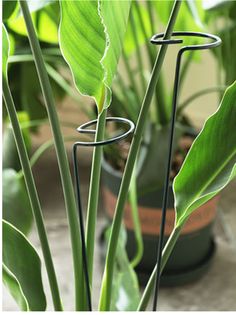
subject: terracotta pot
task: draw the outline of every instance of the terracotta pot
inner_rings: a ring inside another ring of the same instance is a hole
[[[215,252],[215,246],[212,229],[216,215],[216,210],[219,197],[215,197],[202,206],[193,213],[185,225],[163,273],[162,280],[162,285],[177,285],[186,283],[194,280],[200,277],[208,268]],[[142,283],[145,283],[153,269],[156,259],[159,230],[161,219],[161,207],[163,191],[161,190],[146,194],[138,199],[139,208],[139,212],[144,243],[144,252],[143,257],[137,268],[138,274]],[[109,221],[113,218],[116,201],[121,181],[121,173],[115,170],[105,161],[103,161],[103,180],[102,191],[104,204]],[[128,237],[127,244],[127,251],[130,258],[134,257],[135,251],[135,243],[131,210],[129,203],[127,201],[124,211],[124,223],[127,230]],[[175,216],[174,207],[174,198],[171,186],[170,188],[165,233],[165,242],[173,229]]]

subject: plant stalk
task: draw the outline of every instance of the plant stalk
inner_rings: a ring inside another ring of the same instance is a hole
[[[133,35],[134,43],[135,43],[135,47],[137,62],[139,68],[140,78],[141,78],[140,82],[142,86],[142,98],[145,93],[146,89],[146,82],[144,74],[144,69],[141,54],[140,47],[138,41],[138,36],[136,27],[132,10],[131,9],[130,16],[130,23]]]
[[[179,236],[183,225],[179,227],[175,227],[170,236],[163,250],[162,258],[161,263],[161,272],[163,272],[163,270],[167,262],[174,247]],[[157,266],[155,266],[147,284],[144,292],[139,305],[137,311],[145,311],[147,307],[149,301],[154,287],[155,281],[156,276]]]
[[[155,98],[155,102],[157,115],[156,121],[162,125],[164,125],[169,122],[168,121],[165,94],[166,96],[165,88],[164,79],[162,75],[160,73],[159,79],[156,86]],[[142,16],[140,8],[140,4],[135,0],[134,3],[139,21],[144,38],[148,39],[149,37],[147,33],[146,29]],[[152,68],[155,58],[154,52],[149,42],[146,42],[146,47],[148,54],[150,66]],[[150,21],[154,21],[153,20],[153,15],[151,11],[151,5],[152,2],[147,1],[147,5],[149,17]],[[152,22],[151,22],[151,27],[153,33],[154,30],[153,26]]]
[[[104,273],[102,283],[101,293],[99,307],[100,311],[108,311],[110,307],[113,275],[116,252],[118,241],[121,224],[122,223],[123,211],[129,189],[130,182],[136,159],[141,142],[145,124],[148,113],[157,82],[159,78],[161,69],[167,49],[167,45],[162,45],[157,56],[152,73],[151,77],[143,102],[132,142],[124,173],[121,184],[116,206],[114,218],[113,220],[111,234],[109,240]],[[175,1],[165,34],[164,39],[168,39],[171,36],[180,7],[182,1]]]
[[[27,30],[31,48],[40,82],[46,106],[53,135],[61,178],[67,213],[69,223],[74,269],[75,293],[75,307],[77,311],[83,309],[84,303],[82,298],[83,294],[81,283],[83,280],[83,273],[81,251],[81,244],[77,210],[72,180],[70,172],[69,165],[58,118],[56,110],[52,91],[49,79],[39,43],[35,31],[29,11],[27,1],[18,1],[21,7]]]
[[[139,105],[140,101],[140,97],[141,98],[139,94],[139,90],[136,83],[135,78],[133,74],[129,60],[129,58],[126,53],[127,52],[123,51],[123,59],[127,74],[129,78],[130,83],[135,95],[136,101]]]
[[[89,194],[88,201],[87,214],[86,237],[87,257],[89,278],[91,287],[92,287],[93,267],[94,250],[95,238],[95,234],[97,214],[98,203],[99,197],[100,179],[101,171],[101,165],[103,150],[103,146],[98,146],[94,148],[90,181]],[[105,130],[106,122],[106,116],[107,110],[105,109],[99,114],[98,119],[97,126],[96,130],[95,141],[100,141],[104,139]]]
[[[142,258],[143,254],[143,248],[144,250],[143,243],[142,233],[139,215],[138,202],[137,193],[136,176],[136,172],[134,167],[134,171],[132,176],[130,185],[129,198],[132,214],[133,224],[134,228],[134,232],[136,243],[136,251],[135,255],[130,264],[131,264],[132,268],[134,268],[138,265]]]
[[[45,227],[40,203],[35,184],[28,156],[26,147],[24,142],[22,133],[15,108],[11,93],[7,82],[5,78],[3,78],[3,95],[6,106],[11,123],[16,144],[24,175],[24,177],[29,197],[35,221],[40,241],[45,264],[50,286],[55,311],[63,311],[56,275],[48,241]]]

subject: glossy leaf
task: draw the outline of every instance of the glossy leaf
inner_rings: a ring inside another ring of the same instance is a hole
[[[29,198],[25,186],[24,179],[18,175],[16,171],[12,169],[4,169],[2,175],[3,193],[2,197],[3,203],[3,211],[2,213],[3,219],[7,221],[13,225],[18,229],[24,234],[27,235],[31,228],[33,219],[32,215],[32,211]]]
[[[123,40],[125,34],[130,5],[130,1],[61,1],[60,46],[63,54],[71,69],[75,83],[80,93],[94,97],[100,113],[104,107],[109,107],[111,100],[111,91],[110,89],[112,80],[116,71],[118,60],[121,52]]]
[[[10,293],[19,306],[22,311],[29,311],[29,307],[26,299],[19,283],[16,278],[4,264],[3,263],[2,270],[2,276],[3,282],[8,289]]]
[[[27,301],[30,311],[44,311],[46,308],[46,300],[43,288],[41,273],[41,262],[39,256],[34,248],[22,233],[9,223],[3,220],[3,224],[2,228],[3,234],[3,254],[2,259],[4,264],[10,272],[11,272],[18,282],[21,290]],[[5,281],[9,280],[8,285],[12,287],[11,283],[12,279],[5,277]],[[15,292],[13,296],[14,297],[18,294]]]
[[[216,113],[209,118],[205,124],[201,132],[194,142],[179,173],[174,180],[174,188],[177,225],[181,225],[193,211],[213,197],[223,189],[236,175],[236,134],[235,130],[236,122],[236,82],[228,88],[225,93],[220,106]]]

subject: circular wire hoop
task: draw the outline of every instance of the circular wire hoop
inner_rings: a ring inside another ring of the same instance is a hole
[[[114,122],[129,126],[129,129],[125,132],[123,133],[108,139],[96,142],[97,141],[87,141],[89,142],[83,141],[79,141],[74,143],[74,145],[85,146],[98,146],[107,145],[112,143],[117,142],[125,138],[129,135],[133,133],[135,126],[133,122],[128,119],[120,117],[107,117],[105,122]],[[88,134],[95,134],[97,130],[91,129],[87,129],[88,127],[95,126],[97,123],[98,119],[97,119],[85,123],[76,129],[79,133]]]
[[[196,37],[203,38],[212,39],[213,41],[209,43],[207,43],[192,45],[183,46],[180,50],[200,50],[213,48],[219,46],[222,42],[222,40],[217,36],[212,34],[200,32],[194,32],[178,31],[172,33],[172,36]],[[165,35],[165,33],[158,33],[160,34],[156,34],[151,38],[150,42],[155,45],[172,44],[178,44],[183,43],[183,39],[162,39]]]

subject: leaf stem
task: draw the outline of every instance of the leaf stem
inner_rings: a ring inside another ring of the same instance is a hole
[[[136,101],[139,105],[140,101],[140,99],[139,90],[136,83],[135,78],[133,74],[133,72],[130,65],[129,58],[126,53],[127,52],[123,51],[123,59],[127,74],[133,90],[135,95]]]
[[[75,292],[76,311],[83,308],[83,301],[81,298],[83,295],[81,283],[83,280],[83,275],[81,251],[81,244],[79,228],[77,211],[73,186],[69,165],[58,118],[55,106],[52,90],[40,47],[31,18],[27,2],[25,1],[19,1],[25,22],[32,51],[41,86],[48,113],[49,119],[53,134],[60,173],[63,189],[70,231],[74,270]]]
[[[102,146],[98,146],[94,148],[92,163],[92,167],[91,171],[89,192],[87,212],[86,238],[87,254],[88,268],[90,284],[92,288],[93,266],[94,249],[95,239],[95,231],[96,225],[97,213],[99,194],[100,181],[101,169],[101,165],[103,150]],[[107,110],[105,109],[99,114],[96,131],[95,141],[100,141],[104,139],[105,130],[106,122],[106,116]]]
[[[167,123],[168,119],[166,109],[166,103],[165,96],[166,94],[165,89],[164,78],[162,74],[160,74],[159,79],[156,86],[155,98],[156,112],[157,115],[156,120],[157,124],[158,122],[162,125],[165,125]],[[144,36],[147,40],[145,43],[148,54],[150,66],[152,69],[155,58],[155,56],[153,48],[150,44],[148,40],[149,38],[141,12],[140,8],[140,4],[135,0],[135,2],[134,2],[138,18],[139,18],[140,25]],[[154,16],[153,18],[152,2],[148,1],[146,3],[148,11],[150,23],[151,23],[151,29],[153,35],[154,33],[153,20]]]
[[[7,110],[10,118],[15,140],[24,175],[24,177],[31,204],[34,217],[40,241],[49,282],[54,306],[55,311],[62,311],[62,307],[56,275],[53,263],[43,218],[41,207],[36,188],[28,156],[19,122],[17,118],[17,115],[12,97],[8,84],[5,78],[3,78],[3,95]]]
[[[139,71],[141,79],[142,91],[143,93],[142,98],[145,93],[146,89],[146,82],[144,74],[144,70],[143,63],[141,55],[140,47],[138,41],[138,36],[133,13],[131,9],[130,16],[130,24],[133,35],[133,38],[135,46],[136,56],[139,69]]]
[[[167,262],[174,247],[179,236],[183,225],[182,225],[177,227],[175,227],[172,232],[164,248],[162,256],[161,265],[161,272],[163,272],[163,270]],[[147,284],[144,292],[139,305],[137,311],[145,311],[152,293],[154,287],[156,274],[157,266],[155,266]]]
[[[130,264],[131,264],[132,268],[135,268],[138,264],[142,258],[143,254],[143,241],[141,227],[139,216],[138,204],[137,195],[136,174],[135,168],[131,179],[129,195],[129,199],[131,207],[133,223],[134,227],[134,232],[136,243],[136,247],[137,247],[135,255]]]
[[[134,135],[131,145],[119,193],[114,216],[111,233],[109,240],[104,273],[102,283],[99,307],[100,311],[107,311],[110,309],[110,305],[112,289],[113,274],[115,261],[116,252],[121,224],[122,223],[123,211],[129,189],[130,181],[141,142],[145,124],[152,98],[155,90],[156,84],[159,78],[161,69],[167,49],[167,45],[163,45],[160,49],[154,65],[151,77],[144,99],[139,116]],[[176,0],[174,4],[170,19],[165,34],[164,39],[170,38],[180,7],[181,1]]]

